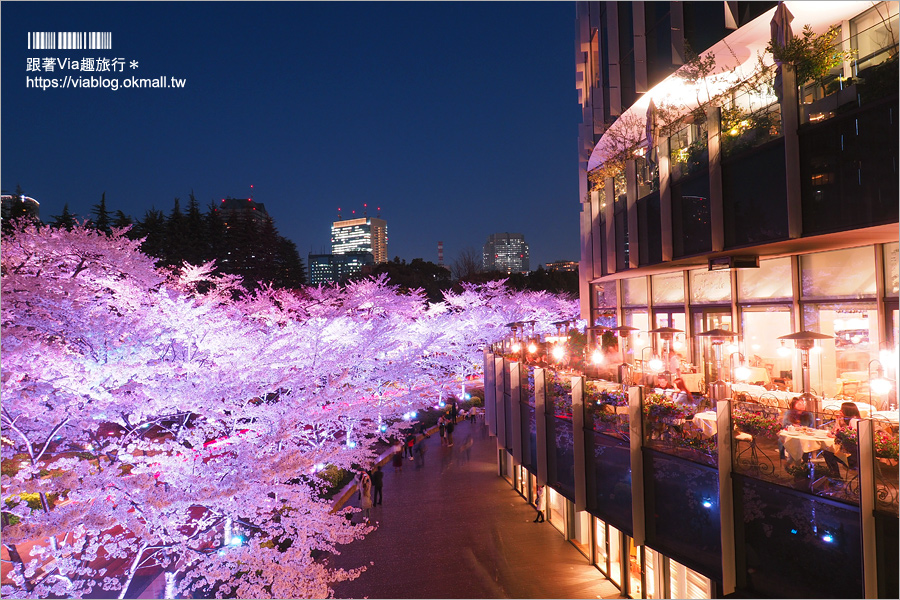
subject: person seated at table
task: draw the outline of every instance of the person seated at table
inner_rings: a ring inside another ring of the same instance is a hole
[[[806,400],[800,396],[796,396],[790,400],[789,408],[785,413],[783,417],[783,426],[788,427],[792,425],[796,427],[813,427],[813,414],[806,410]]]
[[[840,414],[836,420],[831,432],[828,434],[832,437],[836,437],[839,432],[846,429],[856,431],[858,422],[861,418],[859,410],[855,403],[851,402],[842,402]],[[823,450],[822,455],[829,469],[829,476],[833,478],[840,478],[839,464],[839,460],[833,451]],[[857,465],[857,461],[858,445],[851,445],[847,447],[842,446],[842,450],[847,454],[847,459],[844,463],[851,469],[855,469]]]
[[[796,396],[790,400],[790,407],[785,413],[782,420],[783,427],[788,428],[789,426],[800,427],[813,427],[814,418],[812,414],[806,410],[806,400],[800,396]],[[782,440],[779,436],[778,441],[779,455],[783,460],[785,457],[785,451]],[[803,453],[803,461],[808,460],[808,453]]]
[[[674,380],[674,385],[677,392],[674,392],[672,397],[676,404],[683,405],[694,405],[694,399],[691,393],[687,388],[683,379],[679,377]]]
[[[671,383],[670,384],[666,375],[661,373],[657,376],[656,389],[667,390],[674,389],[674,387]]]

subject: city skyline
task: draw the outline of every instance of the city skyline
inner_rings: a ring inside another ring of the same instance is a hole
[[[3,3],[2,188],[11,194],[18,186],[41,203],[42,220],[48,221],[68,203],[70,211],[85,218],[104,192],[108,207],[140,219],[150,207],[169,213],[177,196],[184,206],[192,190],[203,208],[226,197],[250,196],[265,204],[281,234],[295,242],[301,254],[321,252],[329,243],[327,227],[342,208],[344,216],[376,205],[391,224],[390,258],[437,260],[437,244],[443,240],[446,265],[467,249],[479,249],[491,231],[520,231],[529,238],[534,265],[578,257],[578,182],[571,165],[578,152],[573,139],[580,116],[572,67],[574,4],[558,2],[514,3],[216,3]],[[30,59],[75,59],[96,56],[124,59],[120,80],[132,77],[184,79],[183,89],[43,89],[27,86],[26,78],[101,77],[98,73],[74,72],[56,63],[54,72],[25,71]],[[45,31],[112,32],[112,51],[29,50],[28,33]],[[167,30],[167,44],[157,43],[162,30]],[[503,31],[517,31],[512,40]]]

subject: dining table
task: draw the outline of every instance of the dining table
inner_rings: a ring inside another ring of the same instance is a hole
[[[779,432],[778,436],[788,456],[793,460],[799,462],[805,453],[813,453],[821,451],[828,451],[839,454],[835,444],[835,439],[829,435],[829,430],[790,426]]]
[[[716,435],[717,431],[717,413],[711,410],[700,412],[695,414],[691,420],[694,425],[700,432],[703,437],[710,438]]]

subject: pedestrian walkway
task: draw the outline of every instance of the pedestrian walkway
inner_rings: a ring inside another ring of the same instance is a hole
[[[534,524],[535,511],[497,472],[496,444],[482,423],[461,422],[454,430],[454,447],[442,447],[436,433],[424,442],[427,447],[424,468],[415,469],[415,462],[405,458],[402,472],[396,473],[389,460],[384,466],[384,502],[370,511],[379,527],[365,539],[341,548],[342,554],[328,559],[332,565],[348,568],[370,565],[358,579],[335,585],[335,598],[619,598],[619,592],[593,565],[549,523]],[[468,462],[459,451],[470,434],[474,441]],[[356,494],[351,495],[350,504],[357,505]]]

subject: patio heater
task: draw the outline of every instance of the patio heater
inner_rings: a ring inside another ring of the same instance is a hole
[[[814,346],[816,340],[829,339],[834,339],[834,336],[823,334],[816,332],[802,330],[798,332],[776,338],[782,340],[793,340],[796,349],[801,351],[802,392],[801,397],[806,401],[808,406],[811,406],[814,413],[819,413],[819,404],[818,399],[810,393],[810,368],[809,359],[810,351]]]
[[[605,364],[605,358],[602,348],[602,335],[608,328],[604,326],[591,326],[586,328],[587,342],[585,350],[585,374],[595,378],[599,378],[600,365]]]
[[[503,344],[507,347],[503,348],[507,352],[518,353],[522,350],[522,345],[518,338],[517,333],[518,329],[523,325],[519,322],[512,322],[505,325],[505,326],[511,329],[511,337],[508,341],[508,344]],[[523,331],[524,327],[522,327]]]
[[[697,334],[698,337],[708,338],[713,352],[713,358],[716,365],[716,373],[715,380],[711,383],[707,382],[707,386],[710,398],[713,403],[727,399],[729,392],[728,387],[721,377],[723,354],[723,346],[727,340],[731,340],[740,334],[726,329],[717,328]]]
[[[618,375],[619,383],[625,388],[632,384],[633,372],[633,367],[627,363],[627,341],[632,331],[638,330],[638,328],[626,325],[621,325],[607,329],[614,331],[621,339],[620,345],[622,356],[622,362],[618,368]]]
[[[672,374],[669,370],[669,366],[670,362],[672,341],[676,333],[683,333],[683,330],[670,327],[660,327],[647,332],[658,335],[663,344],[663,353],[664,367],[663,374],[670,385],[672,382]]]

